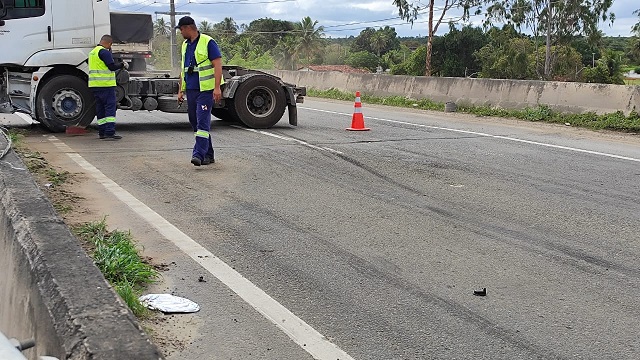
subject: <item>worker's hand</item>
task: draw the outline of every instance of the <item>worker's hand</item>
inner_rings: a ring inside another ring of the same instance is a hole
[[[182,104],[184,101],[184,95],[182,90],[179,90],[178,95],[178,104]]]
[[[217,88],[216,86],[213,92],[213,98],[215,103],[219,103],[221,100],[222,99],[222,95],[221,88],[218,86]]]
[[[123,63],[123,67],[126,71],[127,70],[129,69],[129,65],[125,60]]]

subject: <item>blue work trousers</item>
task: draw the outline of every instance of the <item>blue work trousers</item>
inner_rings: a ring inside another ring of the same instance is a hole
[[[207,91],[191,90],[187,89],[186,93],[188,109],[188,114],[189,120],[195,135],[195,143],[192,156],[196,157],[202,161],[205,157],[210,159],[214,159],[214,152],[210,133],[211,121],[211,111],[214,105],[213,94],[213,90]]]
[[[96,103],[96,114],[99,132],[99,136],[111,136],[115,134],[116,108],[117,106],[115,88],[92,88]]]

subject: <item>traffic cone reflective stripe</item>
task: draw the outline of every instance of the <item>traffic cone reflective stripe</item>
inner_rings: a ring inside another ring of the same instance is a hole
[[[352,131],[366,131],[371,129],[369,128],[365,128],[364,123],[364,118],[361,110],[362,106],[360,98],[360,91],[356,92],[354,108],[354,112],[352,118],[352,122],[351,127],[346,129]]]

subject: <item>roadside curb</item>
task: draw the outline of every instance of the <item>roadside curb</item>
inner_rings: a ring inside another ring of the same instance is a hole
[[[11,150],[0,162],[0,267],[5,274],[0,279],[0,330],[10,338],[24,339],[35,338],[36,347],[23,353],[30,358],[46,355],[66,359],[93,359],[97,360],[136,359],[162,359],[160,353],[141,328],[136,319],[112,289],[66,225],[57,214],[48,199],[40,190],[22,162]]]

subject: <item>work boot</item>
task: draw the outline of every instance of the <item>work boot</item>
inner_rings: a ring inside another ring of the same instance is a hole
[[[112,135],[105,135],[100,137],[100,139],[107,140],[117,140],[122,139],[122,136],[114,134]]]
[[[200,166],[202,165],[202,161],[198,158],[196,157],[192,157],[191,162],[194,166]]]
[[[201,164],[204,165],[208,165],[214,163],[215,163],[215,159],[214,158],[206,157],[205,157]]]

